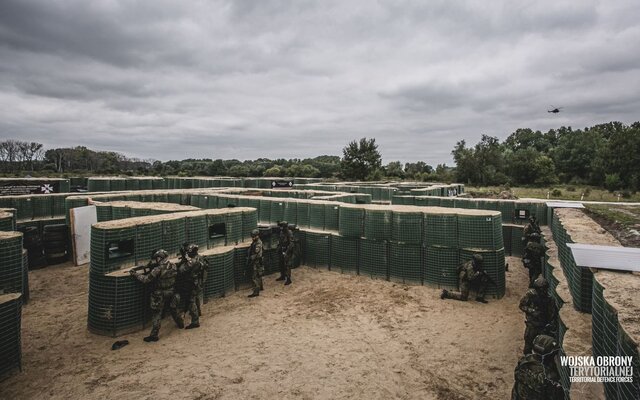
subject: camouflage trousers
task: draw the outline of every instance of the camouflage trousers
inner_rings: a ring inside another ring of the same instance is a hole
[[[158,336],[161,325],[162,316],[165,305],[167,305],[173,318],[177,325],[181,325],[182,320],[178,313],[179,295],[175,294],[173,290],[159,290],[152,292],[151,297],[152,325],[151,336]]]
[[[264,267],[262,263],[253,263],[252,268],[252,277],[253,289],[258,289],[263,290],[263,282],[262,278],[264,273]]]
[[[203,289],[201,285],[197,284],[192,284],[189,294],[187,309],[190,315],[192,324],[199,324],[199,318],[201,315],[201,307],[203,303]]]
[[[286,255],[280,254],[279,260],[281,277],[282,276],[286,277],[291,278],[292,259],[292,255]]]
[[[460,280],[459,285],[460,294],[453,291],[449,291],[449,298],[462,301],[467,301],[468,299],[470,290],[475,290],[477,293],[477,297],[484,298],[484,294],[486,285],[483,281],[473,282],[466,280]]]
[[[524,346],[523,353],[526,355],[531,353],[533,349],[533,342],[535,338],[539,335],[544,334],[548,334],[544,327],[534,324],[530,322],[525,322],[524,342]]]
[[[529,266],[528,270],[529,274],[529,287],[533,287],[533,283],[542,272],[542,268],[540,264],[531,263]]]

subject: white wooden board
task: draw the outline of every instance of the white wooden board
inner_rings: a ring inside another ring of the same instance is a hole
[[[87,206],[70,209],[70,217],[72,238],[74,254],[74,260],[76,265],[83,265],[90,262],[90,248],[91,226],[97,222],[97,214],[95,206]]]

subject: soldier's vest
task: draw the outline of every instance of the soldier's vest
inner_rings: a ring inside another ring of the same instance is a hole
[[[257,240],[251,243],[251,245],[248,250],[248,256],[249,258],[256,253],[256,248],[259,243],[262,247],[262,241],[258,238]],[[257,258],[253,263],[258,264],[256,265],[261,265],[263,261],[262,258]]]
[[[542,261],[541,259],[544,254],[544,247],[539,243],[533,242],[529,242],[525,248],[525,257],[529,259],[534,266],[540,266]]]
[[[518,399],[525,399],[529,400],[538,399],[542,400],[546,399],[545,395],[547,383],[546,384],[544,366],[541,361],[539,355],[531,354],[522,358],[517,365],[514,376],[516,385],[515,390]]]
[[[157,279],[156,285],[156,289],[164,291],[171,290],[174,288],[175,283],[177,274],[177,270],[174,264],[168,261],[164,261],[160,266],[161,270],[160,274]]]
[[[204,270],[204,263],[206,263],[206,261],[202,256],[198,255],[196,255],[191,262],[193,266],[191,270],[191,277],[195,280],[203,279],[202,278]]]

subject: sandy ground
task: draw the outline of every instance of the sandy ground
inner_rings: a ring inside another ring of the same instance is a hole
[[[87,268],[64,265],[30,272],[31,302],[23,309],[23,370],[0,382],[0,399],[48,398],[61,399],[177,399],[360,399],[508,399],[513,382],[513,370],[521,352],[524,323],[517,304],[526,287],[527,276],[518,259],[508,257],[507,294],[503,299],[487,304],[439,300],[439,290],[426,287],[413,287],[304,267],[293,270],[294,284],[286,288],[278,283],[273,275],[265,278],[265,293],[256,299],[248,299],[246,290],[205,304],[201,328],[194,330],[178,330],[169,318],[164,318],[159,343],[144,343],[147,330],[123,336],[132,343],[118,351],[111,351],[111,344],[117,339],[90,334],[86,329],[87,307]]]

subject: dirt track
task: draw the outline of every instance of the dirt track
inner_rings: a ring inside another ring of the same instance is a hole
[[[87,303],[87,269],[64,265],[30,272],[32,301],[23,309],[23,372],[0,382],[0,398],[119,399],[127,398],[260,399],[337,399],[356,398],[379,399],[508,399],[513,382],[513,370],[521,351],[524,322],[516,304],[526,288],[526,272],[515,258],[508,258],[511,268],[507,275],[507,294],[503,299],[486,304],[440,300],[438,289],[408,286],[303,267],[293,271],[294,284],[286,288],[274,281],[275,276],[265,277],[266,291],[257,299],[246,299],[247,290],[205,304],[201,328],[189,331],[175,329],[169,317],[164,319],[159,342],[149,344],[141,341],[148,331],[122,336],[132,343],[118,351],[111,351],[111,345],[116,339],[90,334],[86,329]]]

